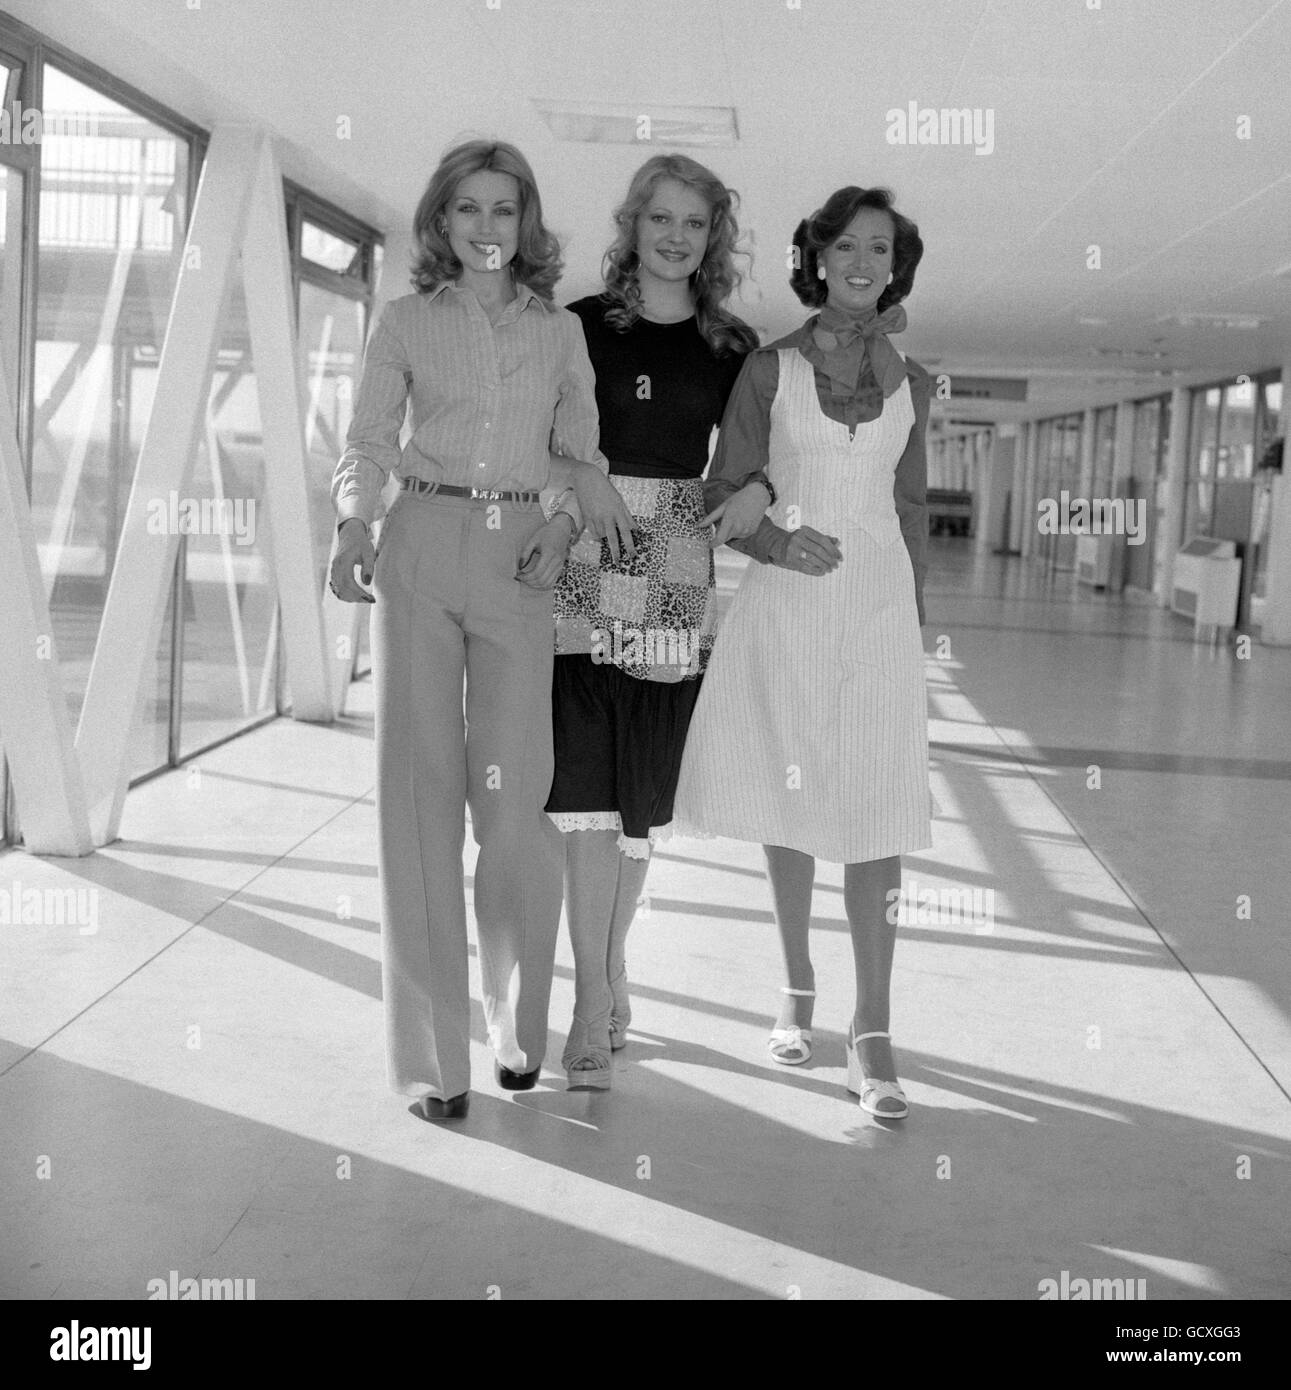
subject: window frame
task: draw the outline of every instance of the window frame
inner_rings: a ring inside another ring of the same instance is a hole
[[[50,64],[149,121],[189,148],[183,238],[187,236],[212,133],[96,63],[10,15],[0,12],[0,53],[18,74],[1,95],[26,109],[42,107],[45,65]],[[384,235],[374,227],[285,177],[282,189],[287,220],[296,329],[299,322],[300,284],[304,281],[364,304],[364,336],[370,327],[375,300],[378,248],[384,249]],[[17,362],[13,364],[18,441],[27,492],[32,487],[36,308],[39,276],[40,145],[0,145],[0,162],[23,174],[22,240],[16,264],[20,282]],[[281,714],[283,691],[282,644],[279,640],[275,710],[254,723],[181,755],[184,666],[183,613],[184,540],[181,535],[171,582],[169,714],[166,763],[131,777],[128,786],[132,788]],[[300,221],[306,217],[324,229],[357,242],[362,250],[360,276],[346,276],[305,260],[300,253]],[[0,845],[16,844],[22,828],[0,750],[0,783],[3,787]]]

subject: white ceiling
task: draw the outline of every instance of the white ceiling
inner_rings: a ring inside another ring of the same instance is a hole
[[[734,106],[741,138],[735,147],[692,151],[740,191],[756,258],[744,312],[759,328],[778,335],[804,316],[785,279],[784,250],[794,224],[841,184],[890,185],[927,244],[900,346],[940,372],[1028,376],[1026,407],[954,405],[954,415],[1010,418],[1163,389],[1173,368],[1187,381],[1282,364],[1291,340],[1291,0],[873,0],[627,0],[5,0],[8,11],[206,127],[221,119],[256,120],[279,136],[285,173],[387,232],[390,270],[401,280],[411,211],[442,150],[467,133],[513,139],[535,164],[549,222],[566,242],[568,299],[595,289],[612,208],[647,150],[639,146],[557,144],[529,100],[614,101],[648,113],[662,104]],[[970,147],[888,145],[886,111],[918,106],[993,109],[995,151],[980,157]],[[1168,320],[1179,313],[1248,314],[1265,320],[1257,329],[1183,327]],[[1088,245],[1100,246],[1102,269],[1086,268]],[[351,117],[352,139],[337,139],[338,117]],[[1241,116],[1250,117],[1251,139],[1237,138]]]

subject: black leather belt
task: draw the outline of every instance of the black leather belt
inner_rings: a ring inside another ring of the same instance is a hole
[[[503,501],[526,506],[536,506],[541,499],[538,491],[519,491],[471,488],[441,484],[435,481],[406,477],[402,479],[402,489],[428,497],[439,495],[487,501]]]

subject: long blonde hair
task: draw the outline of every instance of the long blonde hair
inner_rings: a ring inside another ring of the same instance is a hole
[[[751,350],[759,345],[755,331],[723,306],[743,278],[735,263],[736,252],[738,195],[726,186],[712,171],[687,156],[673,153],[653,156],[640,167],[631,180],[626,199],[613,213],[618,235],[603,257],[604,298],[610,305],[605,314],[606,322],[624,332],[641,316],[642,302],[638,280],[637,221],[661,180],[670,178],[696,191],[709,205],[711,217],[707,248],[701,265],[691,278],[698,329],[715,354]]]

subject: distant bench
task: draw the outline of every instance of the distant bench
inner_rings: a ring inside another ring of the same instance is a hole
[[[929,535],[970,536],[972,527],[973,513],[973,496],[972,491],[930,488],[927,492]]]

